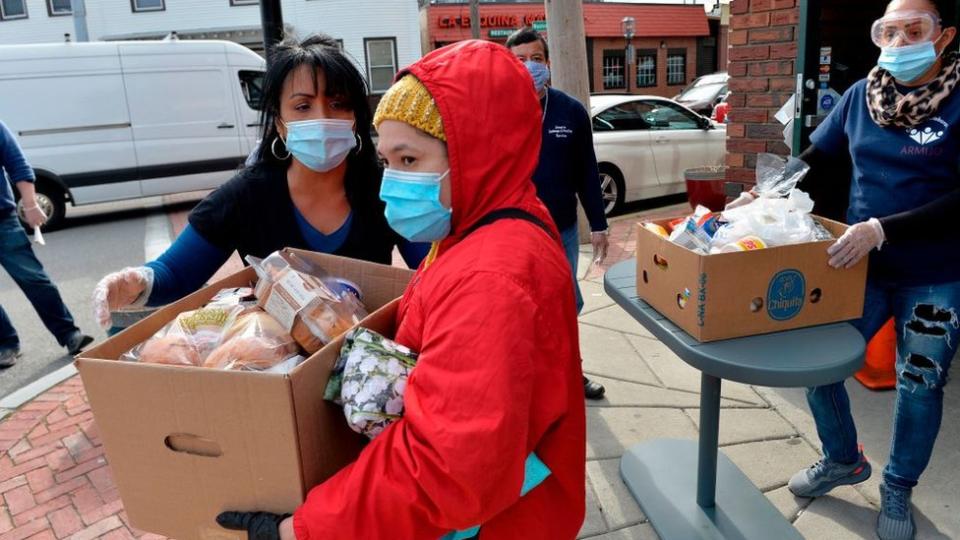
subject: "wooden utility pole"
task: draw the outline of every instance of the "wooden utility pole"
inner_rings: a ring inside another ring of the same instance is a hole
[[[551,85],[579,100],[589,111],[589,79],[582,2],[573,0],[545,0],[547,23],[547,35],[551,64]]]
[[[590,111],[589,98],[589,78],[582,2],[575,0],[544,0],[547,20],[547,37],[550,54],[551,78],[551,86],[577,99]],[[590,240],[590,229],[582,207],[578,206],[579,236],[582,244]]]
[[[470,19],[471,37],[474,39],[480,39],[480,23],[479,0],[470,0]]]

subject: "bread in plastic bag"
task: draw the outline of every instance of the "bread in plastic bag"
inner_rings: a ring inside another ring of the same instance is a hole
[[[201,366],[206,359],[224,340],[225,335],[239,315],[247,308],[238,305],[214,305],[182,313],[150,338],[122,356],[123,360],[170,365],[187,366]]]
[[[238,317],[231,327],[225,332],[223,341],[204,361],[204,367],[219,369],[244,370],[267,370],[298,354],[299,349],[292,337],[275,319],[259,308]]]

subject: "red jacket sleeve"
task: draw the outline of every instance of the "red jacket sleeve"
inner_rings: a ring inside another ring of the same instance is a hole
[[[519,499],[526,457],[534,445],[528,439],[535,347],[533,330],[538,310],[524,289],[505,275],[475,271],[443,291],[433,290],[433,305],[423,305],[422,344],[419,359],[406,388],[404,417],[375,438],[363,451],[357,461],[311,491],[305,503],[294,514],[294,526],[298,540],[398,538],[435,540],[450,531],[463,529],[486,522]]]

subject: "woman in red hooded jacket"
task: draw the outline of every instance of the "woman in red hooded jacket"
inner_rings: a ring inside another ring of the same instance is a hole
[[[537,163],[540,140],[540,112],[529,74],[507,49],[489,42],[467,41],[436,50],[402,72],[380,103],[374,121],[380,135],[378,148],[387,166],[381,191],[389,224],[410,241],[432,241],[434,247],[407,288],[399,308],[395,340],[420,353],[405,390],[403,417],[374,438],[354,462],[314,489],[292,518],[260,514],[221,515],[220,523],[245,528],[252,537],[276,537],[304,540],[435,539],[479,525],[482,539],[572,539],[578,534],[585,512],[585,422],[574,297],[557,231],[530,180]],[[549,469],[549,475],[532,489],[525,482],[531,454]]]

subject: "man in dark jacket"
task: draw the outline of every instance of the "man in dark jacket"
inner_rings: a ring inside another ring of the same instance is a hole
[[[583,302],[577,279],[579,240],[577,217],[577,199],[583,205],[590,225],[594,259],[600,261],[606,256],[608,241],[608,228],[605,216],[597,163],[592,140],[591,120],[585,108],[575,99],[560,91],[547,86],[549,78],[549,53],[547,43],[539,33],[530,28],[523,28],[511,35],[505,44],[529,70],[540,98],[542,110],[542,141],[538,165],[533,177],[539,198],[545,203],[561,234],[565,252],[572,270],[578,314],[582,308]],[[601,399],[605,391],[603,386],[584,377],[585,396],[590,399]]]

